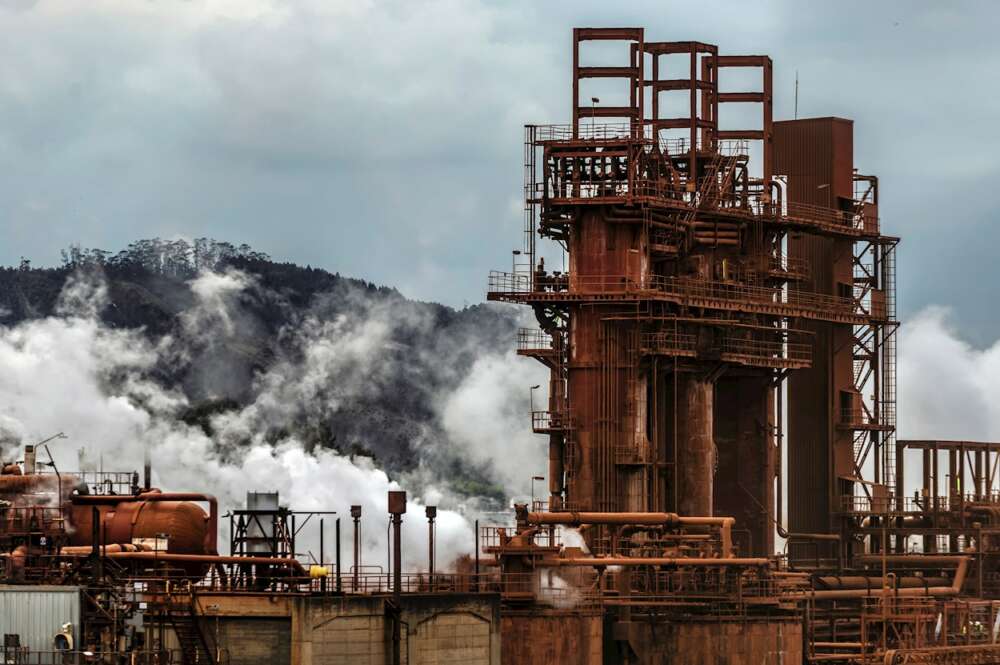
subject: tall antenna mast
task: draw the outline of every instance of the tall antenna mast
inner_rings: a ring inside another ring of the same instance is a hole
[[[798,115],[798,101],[799,83],[798,70],[796,70],[795,78],[794,99],[794,119],[797,119]]]

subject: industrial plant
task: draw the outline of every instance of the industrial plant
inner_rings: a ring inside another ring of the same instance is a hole
[[[375,664],[602,665],[1000,663],[1000,443],[896,439],[896,238],[881,233],[878,178],[854,163],[853,121],[840,117],[773,118],[772,60],[766,55],[731,55],[706,42],[649,42],[642,28],[574,28],[570,124],[524,127],[524,219],[510,271],[489,273],[487,300],[530,307],[539,326],[518,331],[515,350],[548,368],[547,404],[534,404],[526,422],[548,449],[547,496],[515,504],[503,520],[479,520],[465,559],[436,561],[434,506],[408,512],[405,492],[389,491],[383,515],[362,515],[361,506],[329,506],[325,512],[295,510],[274,493],[250,493],[243,508],[222,514],[213,495],[154,488],[150,470],[78,471],[57,468],[43,442],[26,446],[0,473],[0,625],[4,664],[293,665]],[[382,528],[389,518],[388,568],[361,562],[361,531],[368,520]],[[403,521],[427,521],[429,551],[403,553],[399,529]],[[305,528],[319,528],[321,547],[309,561],[295,544]],[[727,73],[737,71],[753,88],[728,89]]]

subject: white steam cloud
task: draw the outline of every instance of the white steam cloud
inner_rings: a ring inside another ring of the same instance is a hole
[[[177,415],[190,404],[182,392],[165,388],[150,376],[156,364],[178,357],[178,340],[164,338],[154,346],[140,332],[107,328],[97,316],[108,303],[108,290],[100,278],[77,276],[66,284],[55,316],[0,328],[0,455],[8,460],[18,455],[18,447],[63,430],[71,439],[52,443],[51,450],[61,470],[72,470],[82,463],[108,470],[140,470],[145,450],[150,452],[156,485],[170,491],[204,491],[218,496],[221,512],[243,506],[246,491],[280,491],[282,503],[299,510],[338,510],[347,553],[350,534],[349,505],[363,505],[364,564],[385,564],[386,492],[391,489],[410,489],[409,511],[404,520],[404,568],[413,570],[425,568],[427,529],[422,506],[442,501],[437,520],[438,565],[443,567],[459,554],[472,552],[474,536],[470,522],[444,488],[434,483],[442,476],[423,466],[416,474],[393,481],[367,457],[348,457],[326,449],[308,450],[292,429],[274,435],[305,411],[329,412],[354,391],[362,392],[391,377],[387,368],[381,366],[393,323],[386,313],[373,308],[363,317],[307,318],[298,330],[286,332],[297,337],[301,354],[280,360],[254,378],[253,398],[246,406],[212,417],[208,435],[201,427],[184,423]],[[469,460],[495,462],[500,481],[523,484],[544,466],[543,439],[530,436],[524,410],[512,412],[509,405],[518,401],[511,391],[526,391],[545,374],[514,354],[488,350],[455,392],[440,396],[440,417],[453,440],[469,450]],[[239,324],[238,295],[253,281],[246,274],[203,274],[191,283],[196,303],[182,318],[183,332],[224,344]],[[318,557],[318,534],[308,526],[299,552],[310,550]],[[328,559],[332,559],[332,519],[326,518]],[[344,386],[333,399],[322,389],[333,381]]]

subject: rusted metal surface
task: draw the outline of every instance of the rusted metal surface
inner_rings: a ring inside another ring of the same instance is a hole
[[[924,444],[923,496],[903,499],[902,454],[895,445],[895,239],[880,234],[878,180],[854,169],[852,121],[838,118],[773,121],[771,59],[763,55],[729,55],[702,41],[652,42],[641,29],[576,29],[573,34],[572,125],[530,126],[525,135],[527,271],[490,274],[488,298],[532,306],[540,331],[519,337],[518,353],[540,360],[551,372],[549,410],[532,416],[535,431],[549,436],[550,512],[519,514],[516,526],[489,532],[484,550],[502,577],[552,569],[584,576],[577,587],[595,589],[616,630],[605,637],[607,661],[658,662],[663,631],[685,632],[696,614],[752,621],[761,607],[785,616],[764,625],[784,662],[871,662],[905,647],[937,649],[947,641],[910,642],[900,622],[876,638],[864,629],[865,603],[890,592],[895,598],[939,604],[1000,579],[996,560],[968,551],[1000,543],[1000,489],[992,491],[1000,454],[951,446],[947,466],[952,490],[941,492],[940,448]],[[585,104],[587,82],[592,78],[621,79],[627,98]],[[720,124],[720,104],[757,105],[759,126],[728,127]],[[863,553],[906,552],[920,537],[926,550],[961,554],[943,560],[903,558],[864,559]],[[746,91],[720,88],[727,67],[760,71],[760,87]],[[536,241],[547,238],[563,246],[567,270],[551,272],[537,256]],[[596,63],[581,57],[591,40],[622,42],[619,62]],[[555,529],[577,528],[587,547],[559,549]],[[806,648],[797,651],[779,636],[800,620]],[[788,452],[788,530],[781,509],[786,481],[781,475],[783,449]],[[519,597],[518,611],[529,613],[539,602],[535,591]],[[788,540],[788,558],[774,560],[775,532]],[[696,520],[726,514],[728,526],[715,530]],[[729,647],[711,658],[740,663],[743,653]],[[769,662],[776,652],[751,648],[749,662]],[[680,652],[695,654],[699,645],[682,642]],[[659,635],[644,634],[636,619]]]
[[[347,594],[383,596],[393,662],[402,662],[405,594],[488,594],[500,603],[503,663],[844,663],[981,663],[997,661],[1000,641],[1000,443],[959,441],[895,441],[895,239],[880,233],[878,178],[856,171],[851,120],[820,118],[774,122],[771,59],[765,55],[732,55],[702,41],[650,42],[641,28],[578,28],[573,31],[571,124],[525,127],[523,265],[489,274],[488,299],[531,306],[539,327],[518,331],[516,353],[539,361],[550,371],[547,403],[532,403],[529,426],[548,440],[548,498],[517,505],[509,523],[476,526],[476,557],[442,573],[435,560],[435,509],[428,506],[428,572],[404,573],[401,529],[406,493],[390,491],[391,565],[384,569],[361,562],[361,506],[352,506],[354,545],[351,570],[337,569],[326,568],[321,540],[319,564],[306,569],[295,557],[294,534],[278,556],[221,556],[216,552],[217,504],[209,495],[159,493],[135,475],[37,474],[35,446],[27,447],[24,463],[0,469],[0,543],[6,581],[94,579],[89,609],[106,652],[125,634],[126,596],[143,599],[154,625],[170,618],[171,606],[197,607],[195,595],[333,598]],[[719,109],[728,103],[755,107],[757,126],[725,126]],[[617,42],[619,59],[595,63],[585,56],[592,41]],[[593,79],[621,82],[621,99],[586,98]],[[565,269],[546,266],[536,243],[553,241],[565,251]],[[726,89],[724,69],[754,71],[752,90]],[[170,533],[166,551],[142,541]],[[77,482],[110,489],[72,494]],[[776,553],[776,534],[787,541],[787,551]]]

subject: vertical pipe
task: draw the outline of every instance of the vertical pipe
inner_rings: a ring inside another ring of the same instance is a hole
[[[478,593],[480,589],[479,583],[480,565],[480,539],[479,522],[478,518],[475,522],[475,566],[474,570],[475,576],[475,589]]]
[[[341,550],[341,531],[340,526],[341,520],[337,517],[335,525],[335,542],[336,548],[335,552],[336,560],[336,571],[337,575],[335,584],[337,593],[342,593],[342,581]]]
[[[391,518],[392,531],[393,577],[393,596],[395,608],[395,614],[393,622],[393,665],[401,665],[401,630],[402,616],[401,599],[402,587],[401,564],[401,530],[402,516],[406,511],[406,491],[389,491],[388,496],[388,507]]]
[[[320,522],[319,532],[320,538],[320,561],[319,565],[321,570],[323,568],[325,560],[324,537],[324,521],[321,517]],[[327,589],[327,575],[324,571],[320,580],[320,588],[321,592],[325,593]]]
[[[578,138],[579,112],[579,28],[573,28],[573,61],[572,84],[572,106],[573,138]]]
[[[399,601],[402,589],[401,572],[401,525],[402,519],[400,513],[392,513],[393,545],[393,579],[394,597]]]
[[[360,557],[360,521],[362,510],[360,505],[351,505],[351,515],[354,523],[353,538],[353,561],[352,590],[358,592],[359,576],[359,569],[361,564]]]
[[[433,593],[434,587],[435,557],[435,528],[436,506],[427,506],[425,512],[428,519],[428,532],[429,536],[428,541],[429,573],[429,583],[430,589]]]
[[[923,508],[925,513],[929,513],[934,500],[931,485],[931,450],[925,447],[922,451],[922,479],[923,497],[924,503]],[[933,551],[932,543],[933,541],[933,536],[923,535],[923,551],[928,553]]]
[[[151,489],[151,460],[148,448],[145,449],[144,456],[144,463],[143,470],[144,474],[143,479],[143,488],[147,491]]]
[[[783,484],[784,482],[783,471],[783,399],[784,377],[778,383],[776,389],[776,435],[777,439],[776,462],[776,497],[775,506],[777,517],[776,523],[779,528],[784,528],[782,523],[783,519]]]

